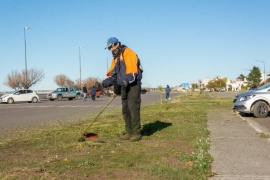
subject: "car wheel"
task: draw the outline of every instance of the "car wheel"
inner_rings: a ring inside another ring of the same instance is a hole
[[[255,117],[259,118],[263,118],[267,117],[268,113],[268,106],[265,102],[259,101],[255,103],[253,109],[253,113]]]
[[[77,101],[78,100],[81,98],[80,94],[77,94],[76,97]]]
[[[33,103],[37,103],[38,101],[39,100],[35,97],[33,97],[32,100]]]
[[[61,101],[62,99],[62,95],[58,95],[57,98],[58,101]]]
[[[14,103],[14,99],[13,98],[9,98],[7,101],[8,104],[13,104]]]
[[[50,101],[54,101],[54,99],[49,99]]]

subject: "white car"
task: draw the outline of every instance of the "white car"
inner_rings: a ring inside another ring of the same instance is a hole
[[[24,89],[22,90],[18,90],[13,92],[9,94],[2,95],[0,98],[0,102],[2,103],[6,103],[11,104],[17,102],[24,102],[35,103],[39,101],[40,101],[39,97],[36,92],[28,89]]]
[[[270,110],[270,83],[268,83],[264,85],[255,90],[250,90],[236,95],[233,101],[233,110],[243,113],[248,114],[252,114],[256,117],[259,118],[263,118],[267,117]]]

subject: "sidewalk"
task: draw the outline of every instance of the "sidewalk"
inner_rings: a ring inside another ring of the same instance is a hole
[[[215,174],[214,177],[208,178],[211,180],[270,180],[270,143],[269,139],[264,138],[260,137],[260,130],[259,126],[254,129],[251,121],[248,121],[233,112],[229,110],[212,110],[207,112],[208,118],[208,128],[210,132],[211,144],[210,153],[213,158],[212,166],[212,170]]]

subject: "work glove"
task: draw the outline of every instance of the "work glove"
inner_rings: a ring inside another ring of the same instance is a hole
[[[97,81],[96,80],[95,87],[97,87],[98,90],[103,90],[103,88],[102,84]]]
[[[112,86],[113,84],[113,80],[110,76],[110,78],[107,78],[101,82],[103,83],[101,84],[102,88],[106,88]]]

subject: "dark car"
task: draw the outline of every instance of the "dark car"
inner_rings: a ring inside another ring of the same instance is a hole
[[[147,90],[145,89],[141,89],[141,94],[146,94]]]

